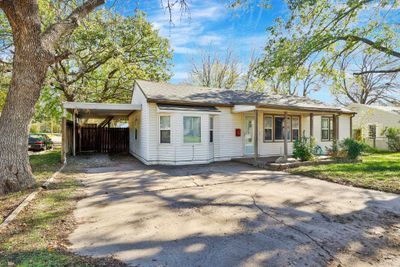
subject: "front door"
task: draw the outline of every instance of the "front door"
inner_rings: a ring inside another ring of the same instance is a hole
[[[254,154],[254,147],[255,127],[255,117],[253,116],[246,116],[245,119],[244,135],[245,143],[245,153],[246,155],[250,155]]]

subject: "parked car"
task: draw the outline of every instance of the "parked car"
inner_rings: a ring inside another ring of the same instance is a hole
[[[29,135],[28,148],[29,150],[33,150],[38,151],[50,149],[53,147],[53,143],[49,137],[45,134],[31,134]]]

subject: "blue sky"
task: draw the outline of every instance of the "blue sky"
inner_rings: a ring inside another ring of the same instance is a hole
[[[167,11],[162,9],[160,5],[156,3],[158,1],[133,1],[127,9],[128,4],[124,4],[124,11],[130,10],[135,6],[147,13],[149,21],[159,30],[161,35],[169,39],[174,52],[173,62],[174,66],[172,70],[174,75],[170,82],[175,83],[184,82],[187,78],[191,66],[189,61],[197,56],[199,50],[208,48],[219,49],[224,52],[227,48],[231,49],[240,60],[240,64],[244,66],[248,63],[250,56],[253,50],[257,55],[261,55],[267,36],[266,28],[272,25],[274,20],[278,17],[286,14],[286,6],[279,0],[272,0],[271,3],[272,8],[268,9],[254,5],[248,8],[237,10],[230,9],[225,6],[227,1],[219,0],[189,0],[189,12],[182,14],[179,8],[174,9],[172,15],[172,24],[169,20],[169,15]],[[326,102],[333,102],[333,99],[326,87],[320,91],[312,94],[311,97],[322,100]]]

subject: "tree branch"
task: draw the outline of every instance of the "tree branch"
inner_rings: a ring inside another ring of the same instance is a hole
[[[394,73],[400,72],[400,68],[395,68],[397,69],[380,70],[372,70],[357,72],[356,72],[352,74],[356,76],[360,75],[376,73],[381,73],[385,74]]]
[[[58,42],[61,37],[70,33],[79,26],[80,21],[96,8],[101,5],[105,3],[105,0],[87,0],[85,3],[78,7],[73,11],[71,13],[68,17],[61,21],[50,26],[42,35],[42,43],[44,47],[48,49],[48,51],[53,52],[55,44]]]
[[[11,7],[12,3],[12,1],[10,0],[0,0],[0,8],[2,9],[6,9],[10,7]]]
[[[353,35],[347,35],[345,36],[341,36],[337,37],[338,40],[351,41],[355,41],[362,42],[388,55],[389,55],[400,58],[400,52],[394,50],[387,47],[381,45],[373,41],[366,38]]]

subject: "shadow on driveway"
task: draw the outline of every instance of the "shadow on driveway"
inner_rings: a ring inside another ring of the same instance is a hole
[[[359,266],[369,264],[383,266],[400,266],[400,199],[398,195],[349,187],[310,178],[258,169],[239,163],[227,162],[198,166],[163,167],[159,166],[146,166],[131,157],[110,158],[103,156],[101,163],[91,168],[92,158],[83,159],[69,169],[82,173],[81,178],[87,197],[79,201],[75,214],[80,226],[70,235],[71,249],[83,255],[100,256],[113,256],[134,266],[326,266]]]

